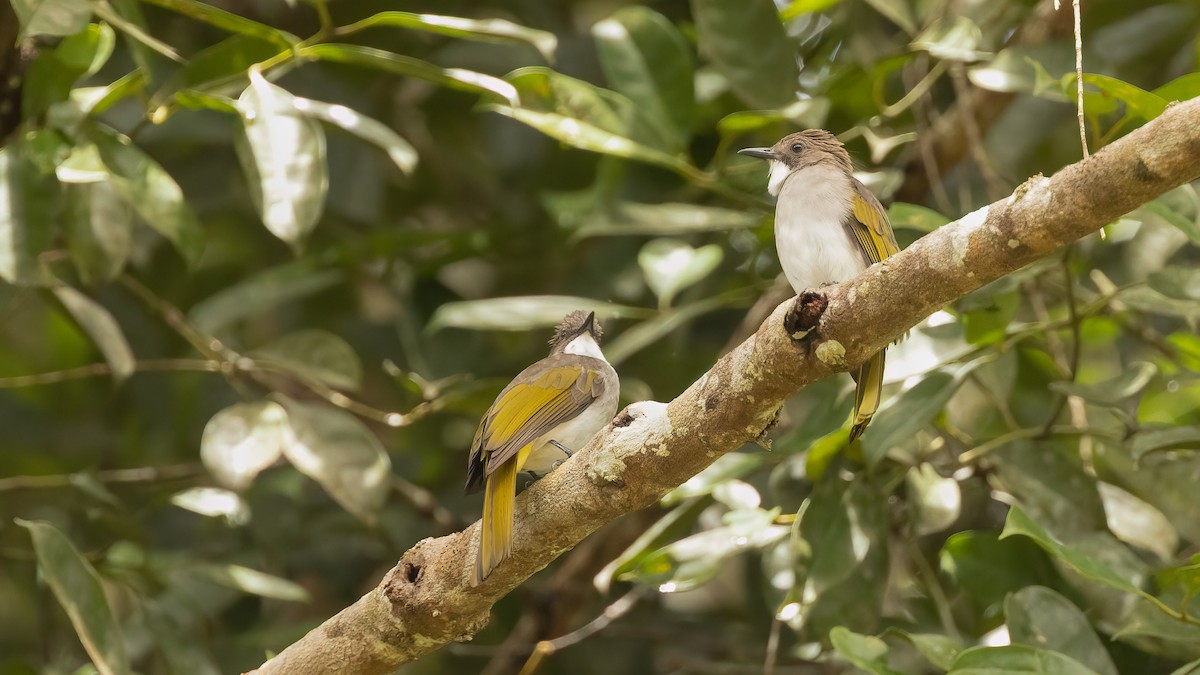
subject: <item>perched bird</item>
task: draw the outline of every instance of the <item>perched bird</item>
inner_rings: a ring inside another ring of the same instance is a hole
[[[778,256],[786,277],[797,294],[855,277],[869,266],[896,253],[899,249],[887,215],[877,198],[852,174],[851,159],[840,141],[827,130],[811,129],[786,136],[770,148],[748,148],[740,150],[741,154],[770,161],[768,191],[776,198],[775,233]],[[885,358],[885,351],[881,350],[851,374],[857,383],[852,425],[849,436],[851,442],[861,434],[878,408],[881,399]]]
[[[485,488],[481,533],[473,585],[481,583],[511,552],[513,508],[517,474],[525,472],[540,478],[584,445],[616,415],[619,389],[618,376],[600,350],[601,327],[595,322],[595,314],[576,310],[563,318],[550,342],[550,355],[523,370],[498,396],[483,417],[475,435],[468,464],[466,494]]]

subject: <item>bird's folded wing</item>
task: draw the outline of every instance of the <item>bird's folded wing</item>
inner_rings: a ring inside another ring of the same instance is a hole
[[[896,253],[899,249],[891,226],[882,205],[868,189],[856,180],[854,184],[855,190],[851,197],[851,215],[844,224],[864,254],[869,264],[874,264]]]
[[[497,400],[484,417],[478,431],[474,450],[486,458],[486,473],[491,474],[495,468],[515,455],[519,450],[559,425],[581,414],[604,391],[604,383],[599,370],[584,365],[573,364],[555,366],[549,365],[539,371],[522,373],[527,381],[510,386]]]

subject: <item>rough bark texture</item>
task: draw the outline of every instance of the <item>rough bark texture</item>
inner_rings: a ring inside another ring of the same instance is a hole
[[[468,639],[487,623],[491,605],[603,524],[629,511],[645,508],[721,456],[757,438],[768,427],[781,403],[804,385],[854,366],[945,304],[1070,243],[1170,189],[1200,176],[1200,99],[1170,106],[1161,117],[1084,161],[1065,168],[1051,178],[1033,177],[1008,197],[937,230],[853,280],[823,289],[828,300],[816,329],[803,344],[792,341],[782,325],[792,303],[781,304],[757,331],[669,404],[645,402],[632,405],[570,461],[520,495],[515,506],[514,553],[478,589],[468,583],[475,555],[477,524],[455,534],[423,540],[408,551],[378,587],[263,665],[258,673],[387,673],[452,641]]]

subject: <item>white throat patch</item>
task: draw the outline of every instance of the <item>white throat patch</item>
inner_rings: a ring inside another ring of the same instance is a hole
[[[592,338],[591,334],[585,332],[570,341],[564,350],[565,353],[596,358],[601,360],[605,360],[602,352],[596,341]]]
[[[791,168],[781,161],[771,159],[770,163],[768,189],[769,194],[773,196],[778,196],[782,188],[784,182],[792,172]]]

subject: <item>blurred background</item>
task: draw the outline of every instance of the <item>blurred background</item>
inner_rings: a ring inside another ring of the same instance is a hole
[[[901,245],[1080,158],[1072,6],[1045,0],[753,0],[385,3],[158,0],[17,0],[3,10],[0,296],[0,673],[217,673],[251,669],[366,592],[415,541],[457,530],[476,519],[481,501],[462,496],[467,451],[479,417],[513,375],[544,355],[551,326],[572,308],[595,309],[606,328],[605,351],[622,377],[622,402],[672,399],[792,293],[778,277],[764,165],[733,154],[805,127],[826,127],[844,139],[865,181],[887,205]],[[889,352],[887,402],[859,444],[844,447],[852,384],[844,375],[808,387],[785,406],[769,452],[755,445],[724,458],[652,509],[613,522],[496,606],[490,625],[470,643],[447,646],[401,672],[531,673],[934,673],[1005,664],[1014,672],[1169,673],[1200,656],[1200,557],[1200,376],[1199,195],[1186,184],[1073,246],[946,307]],[[1200,90],[1200,6],[1193,0],[1081,1],[1086,141],[1092,153]],[[529,663],[533,643],[571,633],[608,609],[599,631]]]

